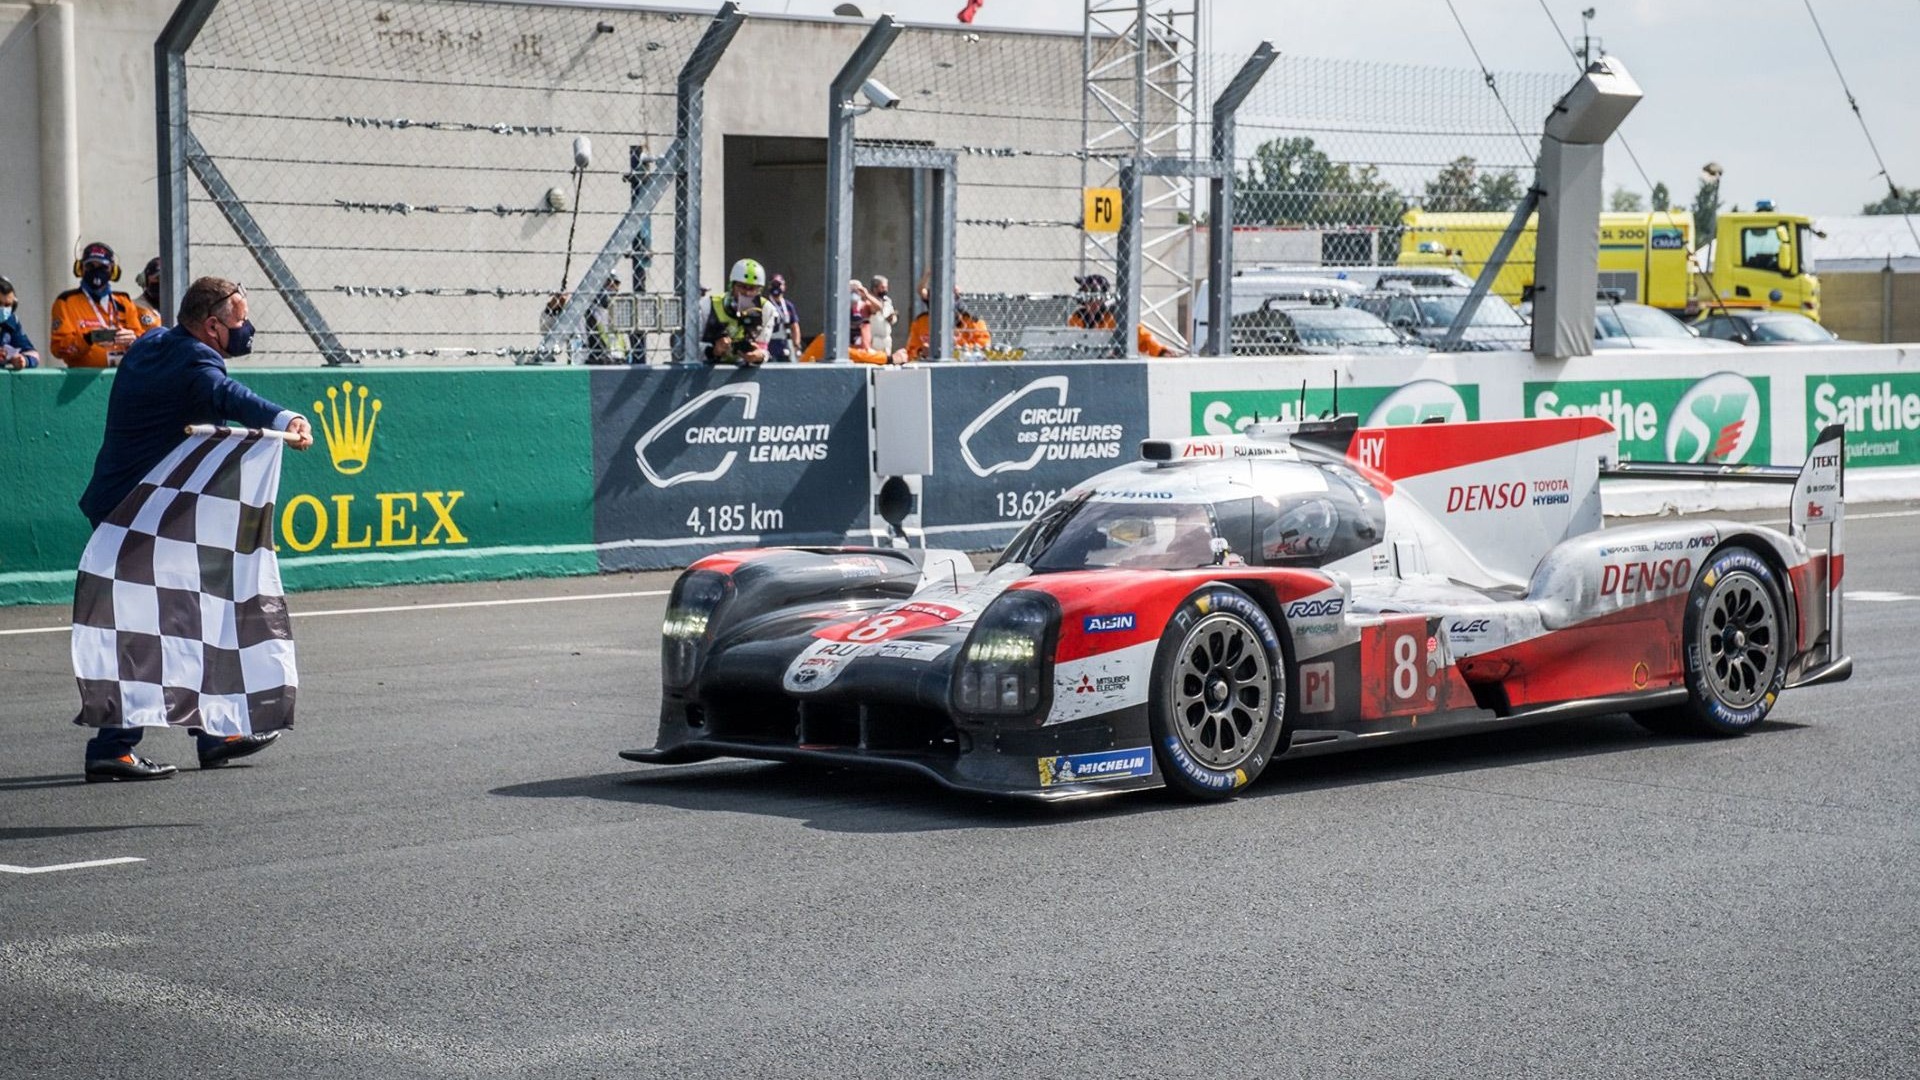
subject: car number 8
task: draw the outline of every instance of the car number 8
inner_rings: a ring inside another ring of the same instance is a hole
[[[847,634],[846,640],[856,642],[872,642],[884,638],[893,630],[903,625],[909,620],[903,615],[885,615],[872,620]]]
[[[1413,700],[1420,691],[1419,642],[1413,635],[1403,635],[1396,638],[1393,648],[1392,688],[1396,697],[1403,700]]]

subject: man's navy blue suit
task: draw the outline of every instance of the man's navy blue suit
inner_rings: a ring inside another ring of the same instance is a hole
[[[96,528],[162,459],[186,439],[186,426],[235,420],[249,427],[283,429],[292,414],[229,377],[221,354],[180,327],[147,333],[129,347],[112,381],[102,447],[97,456],[93,477],[78,505]],[[101,728],[87,744],[86,757],[91,761],[129,754],[146,728]],[[203,753],[223,740],[201,732],[196,739]]]
[[[149,332],[129,347],[112,381],[103,442],[96,459],[93,477],[78,505],[96,528],[162,459],[185,440],[187,425],[236,421],[251,428],[281,428],[291,414],[229,377],[222,356],[178,326],[168,330]]]

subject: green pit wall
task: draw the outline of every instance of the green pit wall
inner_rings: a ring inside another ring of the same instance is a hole
[[[600,569],[593,539],[591,402],[587,369],[494,368],[375,371],[365,375],[369,397],[360,399],[361,373],[330,370],[247,371],[241,377],[255,392],[315,419],[316,443],[309,451],[286,453],[275,516],[283,579],[289,591],[402,582],[439,582],[596,573]],[[91,531],[77,506],[100,444],[113,372],[52,370],[0,376],[0,423],[12,460],[0,479],[0,605],[67,602],[71,599],[74,569]],[[361,423],[372,422],[365,462],[351,459],[352,422],[343,405],[349,393]]]

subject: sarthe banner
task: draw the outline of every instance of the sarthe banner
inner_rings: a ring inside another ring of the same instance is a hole
[[[98,727],[183,726],[222,736],[263,733],[292,725],[298,679],[290,623],[273,544],[274,505],[280,477],[282,441],[260,432],[220,427],[190,437],[159,463],[95,531],[82,556],[73,598],[72,659],[83,705],[75,723]]]

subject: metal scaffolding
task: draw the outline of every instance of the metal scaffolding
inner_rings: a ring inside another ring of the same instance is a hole
[[[1120,188],[1122,163],[1157,158],[1190,160],[1202,156],[1199,29],[1204,23],[1205,0],[1085,0],[1083,26],[1083,188]],[[1161,171],[1142,169],[1139,207],[1134,209],[1141,226],[1140,246],[1131,254],[1141,264],[1141,319],[1157,332],[1187,346],[1197,278],[1203,275],[1195,226],[1202,209],[1196,178],[1176,170]],[[1115,266],[1120,256],[1118,234],[1087,233],[1082,266]]]

